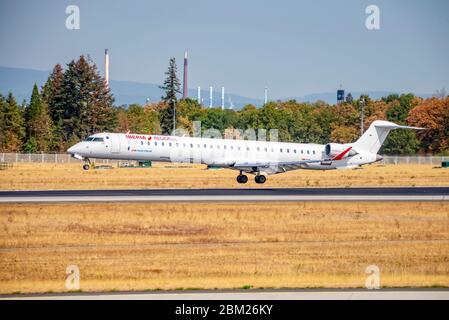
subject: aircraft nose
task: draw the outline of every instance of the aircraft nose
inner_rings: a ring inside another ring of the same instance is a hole
[[[67,153],[73,154],[76,153],[78,148],[77,149],[77,145],[75,145],[73,146],[68,149],[67,148]]]

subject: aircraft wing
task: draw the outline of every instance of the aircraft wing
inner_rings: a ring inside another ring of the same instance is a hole
[[[264,172],[268,174],[273,174],[285,172],[298,169],[305,168],[312,163],[319,163],[323,160],[300,160],[296,161],[292,161],[288,162],[282,161],[236,161],[230,168],[237,170],[241,170],[245,172],[250,172],[259,171]]]

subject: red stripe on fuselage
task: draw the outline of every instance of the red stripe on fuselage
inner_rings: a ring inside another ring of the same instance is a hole
[[[341,160],[352,148],[352,146],[348,148],[333,158],[332,160]]]

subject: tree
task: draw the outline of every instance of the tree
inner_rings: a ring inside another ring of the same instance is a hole
[[[165,134],[169,134],[173,129],[173,125],[175,116],[177,99],[176,94],[180,93],[180,82],[177,76],[177,69],[175,57],[171,57],[169,61],[169,66],[167,71],[165,74],[166,78],[163,85],[159,87],[165,91],[165,95],[161,97],[163,101],[167,103],[167,107],[161,113],[161,122],[162,132]]]
[[[379,153],[398,154],[414,154],[419,148],[419,141],[416,135],[416,132],[411,130],[395,130],[390,133],[382,147]],[[410,112],[421,100],[410,93],[400,95],[394,94],[382,99],[389,104],[386,111],[387,120],[402,125],[407,125],[407,118]]]
[[[3,147],[4,139],[4,130],[6,129],[4,126],[4,111],[6,102],[3,96],[3,95],[0,94],[0,149],[4,148]]]
[[[134,133],[149,134],[156,134],[160,133],[160,129],[158,113],[154,111],[149,107],[143,107],[137,104],[131,104],[127,110],[121,109],[118,122],[119,124],[118,130],[122,132],[127,132],[129,131]]]
[[[113,116],[112,105],[114,100],[104,80],[99,74],[95,64],[91,64],[83,55],[76,61],[72,60],[67,66],[67,70],[64,73],[62,81],[61,95],[62,103],[62,124],[65,141],[71,143],[78,141],[90,134],[102,131],[107,130],[113,127]]]
[[[29,152],[44,151],[48,151],[50,146],[52,135],[52,122],[48,112],[48,106],[41,98],[37,85],[35,83],[29,105],[25,110],[24,114],[26,130],[24,150]]]
[[[56,64],[47,80],[47,81],[42,88],[42,99],[47,103],[49,111],[52,121],[56,124],[61,122],[63,118],[64,112],[64,102],[62,99],[62,87],[64,74],[61,64]]]
[[[65,151],[65,142],[64,125],[63,121],[65,104],[64,104],[62,88],[64,74],[61,64],[56,64],[47,80],[47,81],[42,88],[42,93],[41,93],[43,102],[47,104],[48,108],[48,112],[51,118],[53,124],[52,131],[52,139],[50,149],[58,151]]]
[[[426,152],[441,153],[449,154],[449,96],[444,99],[433,98],[425,100],[410,111],[410,114],[407,120],[411,125],[426,128],[426,130],[419,131],[418,135],[421,139],[423,148]]]
[[[348,93],[346,97],[346,102],[352,104],[354,99],[353,98],[352,94],[350,93]]]
[[[7,98],[2,104],[2,110],[1,114],[2,120],[0,124],[3,139],[2,143],[1,148],[3,152],[14,152],[19,151],[22,145],[22,140],[24,136],[25,132],[23,125],[23,117],[18,105],[12,93],[10,91]]]
[[[357,127],[351,126],[353,127],[343,126],[335,126],[332,131],[331,136],[331,141],[337,143],[347,143],[354,142],[359,136],[359,132]]]

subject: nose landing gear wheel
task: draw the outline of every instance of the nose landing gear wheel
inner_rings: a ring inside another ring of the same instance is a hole
[[[237,176],[237,182],[243,184],[247,183],[248,179],[249,178],[245,175],[241,175]]]
[[[83,167],[84,170],[89,170],[90,169],[90,165],[88,164],[84,164]]]
[[[262,184],[266,182],[266,177],[263,175],[256,175],[255,178],[255,182],[259,184]]]

